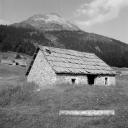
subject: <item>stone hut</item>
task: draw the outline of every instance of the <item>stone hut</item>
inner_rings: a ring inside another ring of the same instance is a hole
[[[50,85],[59,84],[63,83],[76,84],[81,85],[79,84],[90,85],[103,85],[107,86],[111,85],[115,85],[115,78],[116,72],[102,60],[95,55],[96,54],[90,53],[80,52],[72,50],[56,48],[43,46],[38,46],[28,69],[26,73],[27,78],[28,82],[33,82],[39,85],[39,86]]]

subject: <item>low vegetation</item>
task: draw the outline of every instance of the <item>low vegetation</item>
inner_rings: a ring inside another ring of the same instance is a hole
[[[24,70],[16,66],[12,67],[5,65],[0,65],[0,72],[1,70],[0,77],[0,127],[3,128],[86,128],[126,128],[128,125],[128,112],[127,108],[128,104],[128,76],[117,76],[117,82],[116,86],[108,86],[110,87],[100,86],[78,85],[77,86],[69,85],[63,85],[65,84],[53,86],[46,88],[46,87],[39,90],[38,86],[32,83],[27,83],[23,75],[25,71],[25,68]],[[76,110],[99,109],[113,109],[117,112],[115,116],[90,117],[70,116],[59,116],[59,110]]]
[[[128,112],[127,108],[128,104],[128,89],[127,82],[123,80],[123,81],[120,80],[114,88],[114,86],[110,87],[94,86],[85,86],[81,85],[77,86],[65,85],[56,85],[56,86],[39,90],[38,86],[32,84],[25,83],[19,86],[11,86],[7,88],[0,90],[0,126],[3,128],[10,128],[14,127],[19,128],[41,128],[39,127],[48,128],[83,128],[85,127],[90,128],[94,127],[97,128],[101,127],[102,128],[117,128],[124,127],[128,126]],[[95,109],[116,109],[116,115],[109,117],[81,117],[59,116],[58,113],[62,109],[74,110]]]

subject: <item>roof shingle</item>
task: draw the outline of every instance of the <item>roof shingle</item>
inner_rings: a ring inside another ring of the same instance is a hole
[[[63,73],[80,74],[108,74],[112,75],[116,74],[116,72],[102,60],[95,55],[96,54],[90,53],[80,52],[72,50],[63,49],[50,47],[43,46],[39,46],[39,47],[45,56],[48,62],[52,67],[55,72],[58,73]]]

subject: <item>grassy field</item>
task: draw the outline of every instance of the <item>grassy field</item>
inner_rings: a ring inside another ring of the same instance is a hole
[[[0,81],[0,127],[3,128],[127,128],[128,124],[128,109],[127,111],[128,105],[128,76],[122,77],[124,76],[117,76],[117,82],[116,86],[107,87],[99,86],[91,86],[87,85],[83,86],[59,85],[37,91],[39,87],[33,84],[28,84],[25,79],[24,75],[25,69],[18,67],[13,67],[2,65],[0,65],[0,72],[1,70],[0,76],[1,80]],[[115,109],[117,115],[108,117],[104,116],[100,117],[87,117],[63,116],[59,116],[58,113],[61,109],[75,110],[96,109]]]
[[[24,75],[26,71],[27,70],[23,67],[17,66],[8,65],[0,64],[0,90],[5,88],[13,86],[13,87],[19,85],[23,84],[25,81],[25,75]]]

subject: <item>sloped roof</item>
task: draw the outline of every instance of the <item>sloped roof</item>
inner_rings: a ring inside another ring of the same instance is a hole
[[[46,58],[48,62],[51,66],[53,70],[57,73],[80,74],[108,74],[113,75],[111,74],[116,74],[115,71],[102,60],[95,55],[96,54],[90,53],[80,52],[72,50],[63,49],[50,47],[43,46],[39,46],[40,50],[42,51]]]

